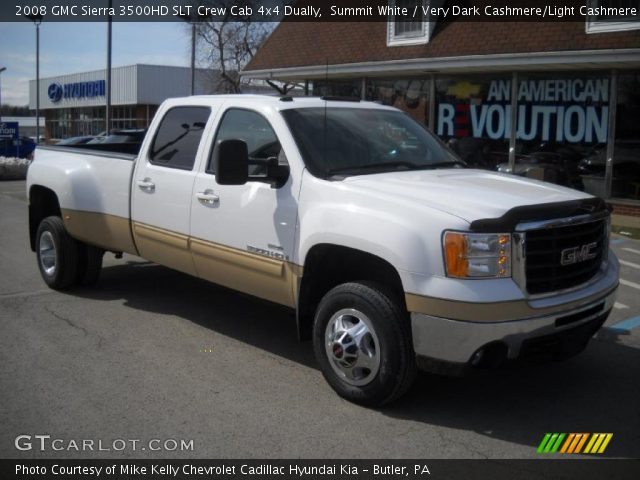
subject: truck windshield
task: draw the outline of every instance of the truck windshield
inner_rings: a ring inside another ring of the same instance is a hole
[[[314,176],[326,178],[404,170],[419,170],[439,168],[459,168],[467,165],[421,125],[406,114],[390,110],[334,107],[314,107],[285,110],[282,113],[292,133],[307,167]]]

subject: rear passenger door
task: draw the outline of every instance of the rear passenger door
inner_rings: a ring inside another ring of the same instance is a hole
[[[155,129],[155,134],[146,148],[142,151],[135,170],[132,188],[132,223],[135,242],[140,255],[147,259],[189,274],[196,274],[188,245],[191,200],[195,176],[195,170],[204,148],[202,140],[212,113],[211,106],[178,106],[167,108]]]

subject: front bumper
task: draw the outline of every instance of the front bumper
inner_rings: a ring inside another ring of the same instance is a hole
[[[601,294],[590,295],[577,305],[575,301],[564,307],[556,304],[551,313],[546,309],[542,309],[545,314],[529,316],[525,318],[492,322],[485,319],[479,321],[454,319],[420,313],[411,313],[411,322],[414,348],[418,361],[418,366],[425,370],[443,371],[442,365],[448,366],[443,370],[455,372],[461,368],[472,365],[486,365],[505,360],[513,360],[533,350],[545,347],[564,346],[573,343],[578,345],[575,354],[584,347],[590,338],[605,321],[615,301],[617,286],[617,262],[613,262],[602,280],[588,289],[591,293],[596,287]],[[575,292],[571,295],[574,300],[581,292]],[[500,317],[499,307],[496,308],[496,318]]]

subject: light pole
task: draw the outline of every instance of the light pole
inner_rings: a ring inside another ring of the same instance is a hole
[[[36,27],[36,143],[39,144],[40,140],[39,108],[40,106],[40,86],[39,63],[39,28],[42,21],[42,15],[38,14],[26,15],[33,22]]]
[[[192,97],[195,93],[195,66],[196,44],[196,21],[194,15],[181,15],[180,17],[185,21],[191,25],[191,85],[190,94]]]
[[[111,102],[112,66],[112,18],[110,14],[108,17],[107,40],[107,67],[106,90],[106,110],[105,114],[106,134],[108,136],[111,130]],[[112,0],[108,0],[109,12],[112,6]]]
[[[0,121],[1,123],[2,111],[1,92],[1,74],[0,76]],[[1,67],[0,70],[0,74],[6,70],[6,67]]]

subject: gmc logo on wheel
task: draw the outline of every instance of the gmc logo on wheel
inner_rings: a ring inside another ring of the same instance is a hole
[[[562,250],[560,263],[564,266],[571,265],[593,259],[597,256],[596,247],[597,249],[597,242],[594,242],[580,246],[573,247]]]

